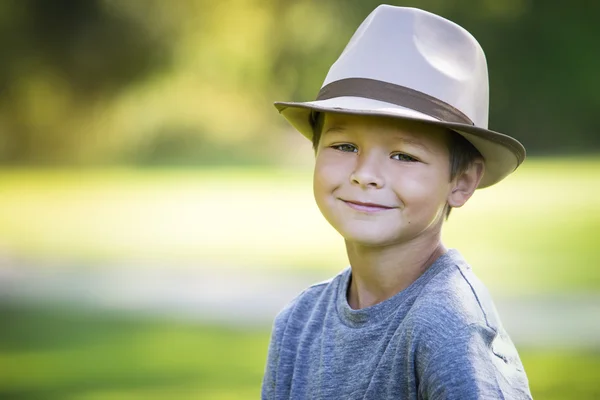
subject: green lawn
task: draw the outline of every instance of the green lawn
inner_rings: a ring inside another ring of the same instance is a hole
[[[45,263],[54,260],[77,267],[106,266],[128,260],[169,264],[185,263],[203,267],[225,265],[260,268],[318,269],[326,275],[345,267],[346,259],[342,240],[320,215],[312,199],[311,170],[279,171],[262,169],[174,170],[18,170],[0,169],[0,254]],[[600,258],[598,232],[600,228],[600,162],[599,158],[530,159],[514,174],[497,186],[478,191],[466,207],[454,211],[444,231],[446,244],[460,249],[494,292],[537,293],[561,291],[600,291]]]
[[[0,310],[1,325],[0,338],[0,399],[245,399],[258,398],[268,343],[267,330],[235,330],[216,327],[146,319],[132,319],[104,314],[93,314],[55,309],[8,308],[5,304]]]
[[[71,310],[0,306],[0,398],[7,399],[226,399],[258,399],[269,335],[268,329],[234,329],[162,320],[125,317],[107,314],[94,314]],[[519,349],[528,374],[534,398],[550,400],[569,399],[597,399],[600,395],[600,353],[589,351],[531,351]]]

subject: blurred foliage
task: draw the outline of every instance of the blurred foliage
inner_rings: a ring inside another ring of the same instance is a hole
[[[276,132],[288,128],[270,104],[275,100],[313,100],[328,70],[360,22],[379,2],[368,0],[293,0],[180,0],[171,3],[158,0],[6,0],[0,3],[0,50],[4,57],[0,69],[0,164],[76,165],[118,163],[145,165],[186,164],[194,165],[271,163],[284,162],[277,149],[292,145],[303,138]],[[389,2],[397,5],[416,6],[440,14],[461,24],[477,37],[486,52],[490,70],[491,98],[490,128],[517,136],[532,153],[590,152],[600,150],[600,123],[595,115],[600,103],[600,80],[595,78],[600,66],[595,43],[600,31],[595,17],[600,11],[600,3],[575,0],[568,5],[537,0],[473,1],[414,0]]]
[[[0,318],[7,323],[0,333],[0,397],[8,399],[171,399],[254,399],[259,397],[269,335],[268,329],[243,328],[231,329],[155,318],[129,317],[125,315],[103,314],[77,311],[62,307],[31,308],[2,305],[0,309]],[[528,375],[533,397],[548,400],[576,399],[580,400],[597,399],[600,394],[598,379],[600,372],[600,355],[597,350],[539,350],[519,348],[519,352]]]
[[[114,98],[132,83],[142,81],[150,70],[164,63],[161,54],[169,48],[152,37],[152,32],[140,22],[116,12],[107,4],[96,1],[57,0],[52,2],[32,0],[0,2],[0,50],[4,56],[0,69],[0,130],[0,157],[6,162],[54,163],[78,158],[81,148],[93,145],[97,133],[87,128],[106,100]]]

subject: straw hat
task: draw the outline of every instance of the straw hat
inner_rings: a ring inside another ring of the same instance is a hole
[[[374,10],[359,27],[336,62],[331,67],[316,100],[307,102],[275,102],[276,109],[303,135],[311,139],[314,112],[325,112],[385,116],[408,120],[417,120],[451,129],[462,135],[478,149],[485,161],[485,171],[479,189],[497,183],[517,168],[525,158],[525,149],[519,141],[509,136],[488,129],[489,88],[486,60],[482,48],[473,36],[457,24],[434,14],[418,9],[381,5]]]

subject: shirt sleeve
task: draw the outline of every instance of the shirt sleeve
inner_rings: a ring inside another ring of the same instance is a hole
[[[261,400],[275,399],[276,375],[275,373],[277,364],[279,349],[279,345],[276,333],[277,331],[275,325],[272,332],[268,350],[266,365],[262,383],[261,394]]]
[[[488,399],[527,399],[531,398],[525,393],[507,393],[505,384],[500,369],[510,369],[511,367],[506,359],[494,352],[492,344],[496,335],[494,331],[486,327],[477,325],[470,325],[461,332],[442,343],[428,361],[420,383],[420,392],[423,399],[436,400],[444,400],[459,399],[463,400]]]
[[[261,399],[265,400],[276,399],[276,386],[277,378],[276,374],[279,364],[281,344],[284,332],[289,318],[290,307],[289,305],[277,315],[274,322],[268,349],[266,365],[262,383],[261,394]]]

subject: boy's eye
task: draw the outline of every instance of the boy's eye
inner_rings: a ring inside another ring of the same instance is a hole
[[[419,161],[415,158],[409,155],[402,153],[396,153],[391,156],[391,158],[397,160],[407,162],[416,162]]]
[[[330,146],[334,149],[344,152],[357,152],[358,150],[356,147],[356,146],[349,144],[340,144],[336,145]]]

